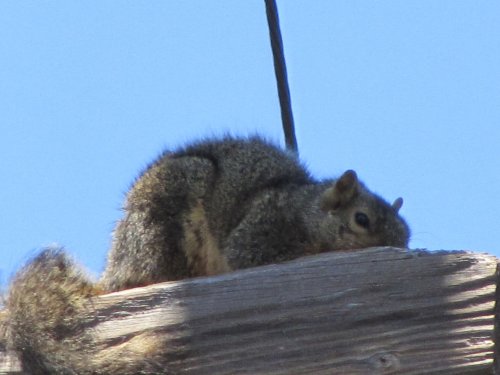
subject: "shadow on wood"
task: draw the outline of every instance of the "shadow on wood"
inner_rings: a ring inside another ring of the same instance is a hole
[[[165,342],[162,359],[155,364],[166,373],[203,374],[492,374],[494,354],[494,317],[497,258],[490,255],[459,252],[430,252],[387,248],[373,248],[357,251],[328,253],[299,259],[288,263],[260,267],[218,276],[164,283],[100,296],[89,301],[88,331],[92,332],[103,353],[115,351],[141,337],[147,337],[157,343]],[[2,357],[0,352],[0,373],[19,373],[19,369],[10,371],[5,362],[11,355]]]

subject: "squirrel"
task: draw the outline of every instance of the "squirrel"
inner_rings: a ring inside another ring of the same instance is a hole
[[[219,274],[245,268],[291,260],[302,256],[329,251],[355,249],[376,246],[407,247],[410,235],[409,227],[398,213],[403,201],[399,198],[391,205],[365,187],[352,169],[344,172],[338,179],[315,180],[294,154],[283,150],[259,137],[239,138],[227,136],[220,139],[201,140],[172,152],[165,152],[145,169],[133,184],[126,197],[124,218],[117,224],[104,273],[98,283],[93,283],[62,249],[46,249],[14,276],[6,303],[8,317],[4,321],[8,347],[20,353],[23,363],[31,373],[96,374],[163,373],[153,366],[162,349],[134,359],[131,349],[124,354],[102,355],[88,337],[73,343],[71,336],[85,325],[79,313],[89,298],[96,295],[171,280]]]

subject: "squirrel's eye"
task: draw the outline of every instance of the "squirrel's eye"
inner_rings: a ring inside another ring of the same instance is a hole
[[[359,212],[358,211],[355,215],[355,220],[358,225],[366,229],[368,229],[370,225],[370,221],[368,217],[365,213]]]

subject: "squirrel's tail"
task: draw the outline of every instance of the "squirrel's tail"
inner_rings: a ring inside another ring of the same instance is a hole
[[[78,374],[88,372],[79,367],[89,363],[87,357],[92,344],[81,331],[84,324],[81,313],[90,297],[97,294],[98,290],[89,279],[61,249],[46,249],[16,274],[10,286],[6,304],[7,315],[6,320],[8,346],[19,354],[25,372],[36,374]]]
[[[164,342],[147,332],[132,338],[124,338],[123,342],[105,343],[96,339],[94,328],[101,318],[93,307],[96,300],[91,297],[102,294],[101,288],[92,282],[62,249],[46,249],[19,271],[12,281],[5,305],[6,309],[0,318],[0,334],[6,342],[7,348],[17,353],[23,367],[23,371],[30,374],[97,375],[155,374],[169,373],[168,368],[161,364]]]

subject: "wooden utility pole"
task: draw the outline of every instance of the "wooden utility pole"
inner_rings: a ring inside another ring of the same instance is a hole
[[[114,350],[128,341],[146,333],[159,342],[167,342],[163,365],[174,373],[191,374],[419,374],[492,374],[495,354],[494,340],[496,291],[498,286],[497,259],[492,255],[461,252],[432,252],[387,248],[373,248],[356,251],[334,252],[303,258],[287,263],[254,268],[218,276],[163,283],[100,296],[89,301],[89,321],[96,316],[100,318],[87,328],[103,351]],[[11,353],[0,356],[0,373],[21,373]],[[8,360],[15,365],[9,371]]]

